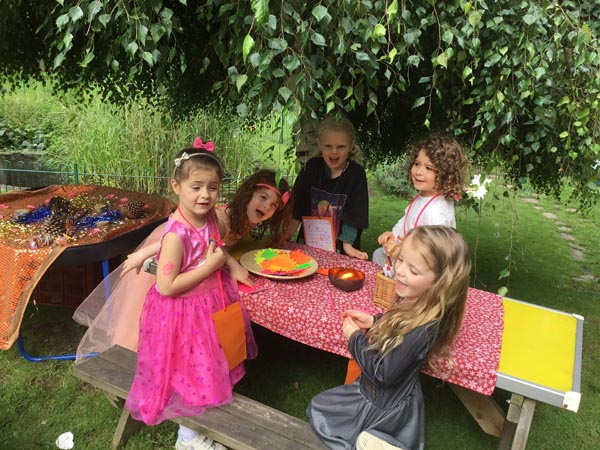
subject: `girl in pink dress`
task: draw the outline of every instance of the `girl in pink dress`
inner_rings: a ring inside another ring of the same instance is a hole
[[[176,417],[202,414],[206,409],[226,404],[232,400],[233,387],[245,374],[243,363],[229,371],[228,363],[215,331],[212,314],[222,308],[223,303],[230,304],[239,300],[236,282],[230,273],[242,267],[222,248],[214,209],[222,177],[222,169],[216,157],[208,151],[193,148],[180,151],[176,159],[172,186],[179,199],[179,205],[166,224],[157,257],[158,263],[156,282],[147,292],[140,319],[140,330],[136,374],[125,405],[133,418],[151,425]],[[176,446],[177,450],[224,449],[222,445],[181,426]],[[247,355],[250,359],[258,354],[246,310],[242,307],[246,324]]]
[[[102,281],[77,309],[73,317],[76,322],[88,327],[77,349],[77,361],[80,361],[88,355],[103,351],[116,344],[137,352],[139,318],[146,293],[156,280],[154,275],[140,270],[144,260],[157,254],[165,224],[156,228],[134,252],[128,256],[127,260]],[[244,237],[251,233],[258,238],[268,235],[271,246],[278,247],[285,239],[285,227],[291,214],[290,187],[284,178],[277,180],[276,173],[269,169],[261,169],[245,179],[229,202],[214,209],[222,240],[227,250],[231,249]],[[242,268],[233,274],[237,281],[253,286],[246,270]]]

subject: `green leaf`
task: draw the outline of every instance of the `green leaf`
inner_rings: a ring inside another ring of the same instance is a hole
[[[444,52],[443,52],[436,58],[436,62],[441,66],[445,68],[447,68],[448,57],[446,53]]]
[[[154,60],[151,53],[147,51],[144,51],[142,54],[142,59],[147,62],[150,67],[154,66]]]
[[[398,4],[397,0],[393,0],[387,7],[386,14],[387,12],[388,18],[388,22],[392,22],[397,14],[398,12]]]
[[[530,14],[527,14],[523,16],[523,20],[527,25],[531,25],[536,22],[536,18],[535,16]]]
[[[140,41],[142,45],[145,45],[146,40],[148,32],[148,28],[145,25],[141,24],[138,27],[138,36]]]
[[[497,292],[498,294],[499,295],[503,297],[508,293],[508,288],[505,286],[503,286],[499,288]]]
[[[87,67],[90,62],[95,58],[95,56],[93,52],[89,51],[85,56],[83,61],[80,64],[81,67]]]
[[[247,81],[248,80],[248,76],[245,74],[241,74],[237,76],[236,81],[236,87],[239,93],[243,86]]]
[[[55,56],[53,63],[53,67],[56,68],[57,68],[61,65],[65,58],[65,55],[62,51]]]
[[[277,39],[271,39],[268,41],[268,45],[270,49],[281,51],[285,50],[288,46],[287,40],[279,38],[275,38]]]
[[[417,67],[420,65],[421,59],[419,55],[412,55],[407,58],[407,63],[416,67]]]
[[[472,74],[472,70],[471,67],[467,66],[466,65],[463,69],[462,74],[462,79],[463,81]]]
[[[292,93],[292,92],[287,86],[283,86],[279,88],[278,92],[284,100],[286,102],[287,102]]]
[[[374,28],[371,37],[376,38],[387,35],[386,34],[386,29],[383,25],[378,23]]]
[[[300,65],[301,64],[299,58],[294,54],[290,54],[292,55],[288,55],[283,58],[282,63],[286,70],[290,73],[294,72]]]
[[[251,0],[250,3],[251,9],[255,16],[257,25],[261,25],[263,24],[268,20],[269,10],[268,0]]]
[[[322,5],[318,5],[313,8],[311,12],[313,16],[318,20],[316,21],[320,21],[327,17],[330,21],[331,18],[326,7]]]
[[[425,103],[425,97],[418,97],[414,102],[411,109],[413,109],[417,108],[421,106]]]
[[[245,36],[242,47],[243,55],[243,62],[246,63],[247,57],[252,51],[254,49],[255,43],[255,42],[252,36],[249,33]]]
[[[78,6],[74,6],[69,9],[69,15],[73,23],[77,21],[83,17],[83,10]]]
[[[324,46],[326,45],[326,41],[323,35],[320,34],[315,32],[311,36],[311,40],[315,45],[320,46]]]
[[[476,27],[479,23],[481,21],[482,15],[478,10],[473,10],[469,15],[468,20],[470,24],[473,28],[477,28]]]
[[[126,50],[126,52],[132,57],[135,55],[138,49],[139,48],[137,43],[135,42],[131,42],[127,45]]]
[[[160,41],[165,32],[165,27],[160,23],[155,23],[151,25],[150,30],[150,34],[152,38],[152,40],[156,43]]]
[[[328,102],[327,101],[326,108],[326,114],[328,114],[335,109],[335,103],[332,101]]]
[[[111,18],[110,14],[103,14],[99,16],[98,19],[102,25],[103,25],[105,29]]]
[[[101,1],[99,0],[95,0],[91,2],[90,3],[88,7],[88,20],[92,20],[101,10],[103,6]]]
[[[71,33],[67,31],[64,36],[63,38],[63,42],[66,50],[68,50],[71,48],[72,44],[73,37],[72,33]]]
[[[67,14],[61,14],[56,20],[56,26],[59,30],[60,31],[64,25],[66,25],[69,21],[69,15]]]
[[[537,80],[538,80],[546,74],[546,69],[542,67],[537,67],[534,71],[534,75]]]
[[[510,273],[508,269],[503,269],[499,274],[498,280],[500,280],[504,278],[506,278],[510,276]]]
[[[395,47],[389,52],[388,57],[390,61],[390,63],[393,63],[394,59],[397,54],[397,50]]]

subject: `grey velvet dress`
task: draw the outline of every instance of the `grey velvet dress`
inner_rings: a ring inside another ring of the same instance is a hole
[[[362,374],[354,383],[336,387],[320,393],[311,400],[307,410],[309,421],[314,431],[324,444],[331,450],[354,450],[357,437],[361,431],[370,430],[390,443],[398,446],[405,450],[424,450],[424,404],[419,375],[421,369],[434,342],[437,331],[437,324],[429,324],[422,327],[417,328],[405,336],[403,343],[382,359],[373,350],[367,350],[368,342],[366,334],[358,330],[349,338],[349,351],[362,370]]]

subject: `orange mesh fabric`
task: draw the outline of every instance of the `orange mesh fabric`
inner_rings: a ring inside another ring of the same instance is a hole
[[[174,207],[171,201],[163,197],[101,186],[50,186],[45,188],[32,191],[17,191],[0,195],[0,273],[0,349],[9,349],[16,340],[24,312],[32,292],[45,272],[67,247],[105,242],[141,227],[167,217]],[[110,203],[110,207],[115,209],[124,202],[141,201],[146,205],[144,217],[135,220],[126,219],[99,230],[94,234],[89,232],[81,232],[63,246],[41,246],[35,249],[30,248],[30,237],[26,234],[32,232],[28,227],[16,224],[14,220],[17,209],[30,210],[45,203],[51,198],[57,196],[90,204],[97,200]]]

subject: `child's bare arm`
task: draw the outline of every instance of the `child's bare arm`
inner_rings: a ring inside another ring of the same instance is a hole
[[[227,265],[232,276],[235,280],[240,282],[250,287],[254,287],[254,283],[250,279],[248,270],[244,267],[227,252],[226,253],[226,260],[225,264]]]
[[[160,247],[160,240],[143,247],[136,251],[128,255],[127,258],[123,264],[123,268],[120,275],[121,277],[134,268],[138,274],[139,273],[143,263],[146,259],[155,255],[156,255]]]
[[[183,247],[179,237],[172,233],[167,233],[163,239],[163,244],[157,270],[157,286],[160,293],[165,296],[176,296],[190,289],[205,279],[209,276],[225,263],[225,251],[219,247],[215,248],[215,243],[209,243],[204,262],[197,267],[186,272],[180,272],[183,253]]]

